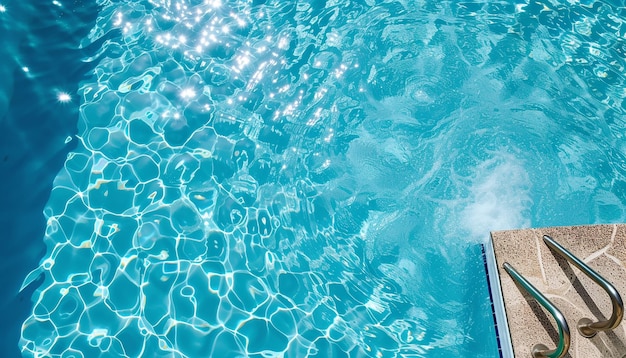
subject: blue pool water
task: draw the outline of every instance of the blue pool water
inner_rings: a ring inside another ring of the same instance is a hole
[[[625,150],[623,117],[624,9],[607,2],[586,2],[330,1],[100,1],[96,4],[56,1],[27,9],[16,3],[1,4],[3,31],[20,29],[21,36],[6,36],[4,78],[2,93],[3,143],[3,224],[10,229],[4,241],[3,312],[12,316],[3,348],[30,357],[205,357],[330,356],[371,357],[496,357],[497,345],[480,247],[492,230],[521,227],[624,222]]]
[[[87,49],[78,50],[78,42],[87,35],[95,20],[98,9],[95,4],[65,10],[49,2],[39,1],[35,2],[1,1],[5,11],[0,13],[0,128],[0,246],[0,315],[1,319],[0,356],[9,358],[20,356],[19,342],[21,326],[32,308],[31,297],[36,284],[18,293],[24,278],[38,264],[46,249],[42,239],[46,224],[42,211],[50,195],[53,180],[62,166],[68,151],[76,147],[76,140],[68,141],[76,132],[79,102],[76,95],[73,102],[60,104],[56,99],[60,91],[76,93],[78,84],[95,64],[82,61]]]

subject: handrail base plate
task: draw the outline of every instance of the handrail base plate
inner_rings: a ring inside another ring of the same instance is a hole
[[[590,338],[594,337],[597,333],[597,331],[589,327],[593,322],[591,319],[587,318],[583,318],[578,321],[577,327],[579,332],[583,337]]]
[[[550,350],[546,345],[542,344],[536,344],[532,349],[532,356],[536,358],[546,357],[545,351],[546,352],[550,351]]]

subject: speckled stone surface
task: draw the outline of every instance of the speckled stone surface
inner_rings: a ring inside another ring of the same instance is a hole
[[[584,338],[577,330],[577,323],[582,318],[589,318],[595,321],[608,319],[613,311],[609,297],[601,287],[596,284],[583,273],[564,259],[553,253],[543,240],[543,234],[551,237],[614,285],[623,298],[626,299],[626,224],[617,225],[599,225],[499,231],[491,233],[513,347],[515,357],[531,357],[531,350],[534,345],[541,343],[553,350],[558,340],[556,325],[551,315],[546,311],[529,295],[517,286],[502,266],[504,262],[508,262],[561,310],[570,326],[571,334],[571,345],[567,357],[576,358],[613,357],[622,358],[626,357],[626,325],[623,321],[614,331],[598,333],[594,338]]]

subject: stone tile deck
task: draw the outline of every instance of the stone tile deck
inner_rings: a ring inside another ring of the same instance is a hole
[[[567,357],[574,358],[614,357],[619,358],[626,358],[626,324],[624,320],[614,331],[598,333],[594,338],[585,338],[578,333],[577,326],[579,319],[587,317],[595,321],[608,319],[612,311],[610,299],[603,289],[564,259],[553,253],[543,241],[543,235],[548,235],[563,246],[614,285],[625,301],[626,298],[626,223],[617,225],[600,225],[516,230],[492,232],[491,237],[496,260],[504,304],[515,357],[531,357],[531,349],[536,344],[541,343],[553,349],[558,341],[556,325],[551,315],[546,311],[527,293],[517,286],[502,266],[504,262],[508,262],[561,310],[567,320],[571,333],[571,345]]]

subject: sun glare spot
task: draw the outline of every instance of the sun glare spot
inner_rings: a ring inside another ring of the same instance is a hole
[[[196,95],[196,93],[194,89],[190,88],[185,88],[187,89],[182,90],[180,94],[181,97],[185,99],[190,99],[195,97]]]
[[[2,13],[6,12],[7,9],[6,8],[3,4],[0,4],[0,13]]]
[[[72,98],[71,98],[70,94],[69,94],[65,92],[59,92],[57,95],[57,101],[61,103],[66,103],[70,102]]]
[[[282,37],[281,39],[280,37],[278,44],[278,48],[282,49],[286,49],[287,48],[289,43],[289,39],[286,37]]]
[[[217,8],[221,7],[222,3],[221,0],[207,0],[208,4],[215,8]]]
[[[230,17],[235,20],[238,26],[241,27],[245,27],[246,25],[246,21],[242,19],[235,13],[230,13]]]
[[[113,23],[114,26],[120,26],[123,22],[123,14],[121,12],[117,12],[115,16],[115,21]]]

